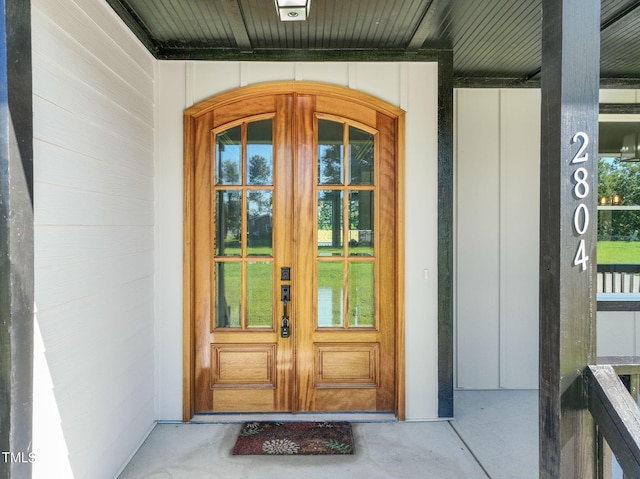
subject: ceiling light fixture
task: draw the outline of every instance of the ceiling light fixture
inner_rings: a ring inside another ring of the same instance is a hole
[[[275,3],[278,14],[281,21],[303,21],[307,20],[309,13],[311,0],[275,0]]]

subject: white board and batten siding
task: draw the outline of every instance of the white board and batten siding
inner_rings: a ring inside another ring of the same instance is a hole
[[[538,89],[460,89],[455,91],[456,199],[456,291],[455,312],[456,386],[463,389],[538,388],[538,273],[539,233],[540,97]],[[599,356],[640,354],[640,312],[599,312],[597,316],[597,350]],[[640,90],[600,90],[600,103],[640,103]],[[604,120],[620,120],[620,116],[608,115]],[[603,289],[608,279],[602,274]]]
[[[154,223],[155,79],[157,63],[124,26],[106,2],[87,0],[33,0],[32,5],[34,147],[36,339],[35,337],[33,478],[90,479],[112,478],[120,471],[154,424]]]
[[[181,331],[182,297],[176,293],[182,290],[182,110],[216,94],[243,86],[271,81],[293,80],[323,82],[349,87],[375,96],[404,109],[406,113],[406,321],[407,418],[411,420],[437,418],[437,63],[285,63],[239,62],[196,62],[160,61],[158,82],[159,96],[158,201],[157,248],[158,299],[157,318],[157,349],[164,353],[158,357],[157,367],[159,414],[160,419],[180,419],[182,414],[182,356]]]
[[[456,197],[456,310],[455,315],[456,385],[459,389],[537,388],[538,343],[538,275],[540,128],[540,91],[532,89],[460,89],[455,92]]]

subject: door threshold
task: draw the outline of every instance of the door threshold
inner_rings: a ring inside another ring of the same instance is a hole
[[[350,422],[375,422],[379,423],[384,422],[398,422],[397,418],[394,414],[389,412],[381,413],[359,412],[342,412],[338,413],[296,413],[298,414],[287,413],[196,413],[189,422],[193,424],[202,424],[241,423],[255,421],[298,422],[312,421],[317,422],[343,421]]]

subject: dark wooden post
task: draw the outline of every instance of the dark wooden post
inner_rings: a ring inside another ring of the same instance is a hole
[[[540,236],[540,478],[595,479],[595,439],[593,422],[587,408],[587,388],[583,375],[586,365],[595,361],[595,329],[596,313],[595,282],[596,263],[597,167],[600,28],[600,0],[543,0],[542,67],[542,116]]]
[[[439,417],[454,417],[453,386],[453,226],[453,83],[453,51],[443,50],[438,54],[438,395],[439,399],[438,408]]]
[[[0,9],[0,478],[31,478],[32,449],[32,381],[34,284],[33,279],[33,192],[32,157],[33,159],[30,0],[3,0]]]

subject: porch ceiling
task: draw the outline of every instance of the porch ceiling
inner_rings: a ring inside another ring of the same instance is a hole
[[[310,18],[304,22],[279,22],[273,0],[106,0],[155,57],[161,59],[222,60],[369,60],[421,60],[437,49],[454,50],[454,79],[457,86],[534,86],[539,82],[541,62],[541,0],[328,0],[312,0]],[[602,0],[601,27],[601,75],[603,86],[639,88],[640,79],[640,0]]]

